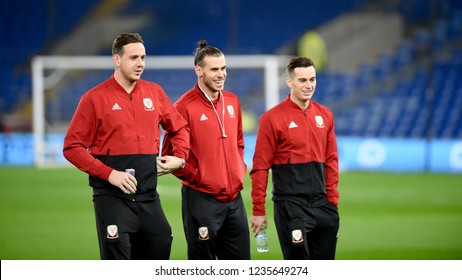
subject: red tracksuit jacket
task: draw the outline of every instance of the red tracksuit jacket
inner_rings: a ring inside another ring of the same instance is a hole
[[[65,158],[81,170],[89,174],[90,185],[94,188],[94,194],[110,194],[133,200],[142,200],[155,199],[157,195],[157,180],[156,157],[159,153],[160,131],[159,125],[172,134],[173,155],[186,159],[189,151],[189,140],[187,124],[180,114],[176,111],[162,88],[156,84],[142,80],[138,80],[130,95],[121,87],[112,76],[112,77],[100,84],[83,95],[72,120],[65,138],[63,151]],[[124,194],[120,189],[111,185],[107,180],[113,169],[123,171],[127,168],[134,168],[136,178],[138,182],[137,193],[133,195]]]
[[[284,101],[263,114],[260,120],[253,160],[253,165],[250,175],[252,182],[253,215],[260,216],[265,215],[265,200],[269,170],[272,169],[273,191],[273,200],[283,199],[292,200],[311,206],[318,206],[327,200],[338,206],[339,193],[337,188],[338,182],[338,154],[333,115],[329,109],[315,102],[311,101],[305,112],[288,97]]]
[[[239,100],[236,95],[223,90],[218,101],[215,102],[216,112],[209,101],[197,85],[187,92],[173,105],[179,111],[189,124],[190,132],[190,153],[184,169],[177,170],[173,174],[182,180],[183,184],[196,190],[210,195],[220,201],[227,202],[233,200],[243,188],[243,184],[246,168],[244,161],[244,140],[242,130],[242,119]],[[163,155],[171,154],[170,134],[167,134],[164,139],[162,151]],[[224,138],[220,121],[223,125],[226,136]]]

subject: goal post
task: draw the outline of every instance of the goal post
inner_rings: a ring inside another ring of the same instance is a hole
[[[66,91],[66,87],[73,87],[72,77],[84,76],[86,72],[98,73],[105,70],[103,77],[108,78],[114,67],[111,56],[37,56],[32,61],[32,78],[33,126],[35,163],[36,167],[49,167],[69,165],[62,155],[62,149],[63,139],[69,123],[68,119],[59,120],[47,116],[50,112],[46,101],[66,98],[62,91]],[[253,85],[252,94],[256,94],[254,99],[260,99],[256,102],[264,101],[264,110],[268,109],[279,103],[281,90],[285,88],[283,71],[290,57],[275,55],[226,55],[228,75],[225,88],[237,93],[241,97],[240,93],[236,91],[245,83],[253,83],[244,77],[232,80],[234,76],[246,69],[253,69],[258,72],[256,80],[260,85]],[[158,71],[170,73],[174,76],[188,70],[188,76],[193,77],[193,81],[197,81],[193,69],[193,60],[191,56],[146,56],[145,71],[142,78],[149,81],[153,81],[150,77],[146,77],[148,71]],[[96,84],[92,84],[78,91],[78,96],[74,96],[73,102],[76,108],[75,99],[80,99],[81,95]],[[159,81],[153,82],[159,83],[165,90],[169,82]],[[193,87],[193,82],[184,86]],[[154,72],[154,77],[161,72]],[[245,72],[240,76],[247,76]],[[173,84],[177,81],[169,81]],[[101,78],[98,83],[105,79]]]

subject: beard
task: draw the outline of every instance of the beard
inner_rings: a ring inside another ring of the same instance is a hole
[[[210,79],[204,79],[204,84],[208,89],[209,90],[213,92],[217,92],[223,90],[224,88],[224,79],[223,82],[221,84],[217,84],[217,83]]]

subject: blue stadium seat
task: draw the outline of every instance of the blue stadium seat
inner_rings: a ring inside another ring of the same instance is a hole
[[[447,40],[447,38],[448,22],[445,20],[440,20],[436,21],[433,27],[433,35],[432,33],[433,41],[433,46],[434,50],[438,51],[442,49],[445,44]]]
[[[346,136],[425,137],[430,134],[442,138],[462,137],[462,78],[462,50],[456,48],[449,61],[436,59],[430,70],[421,67],[408,79],[398,79],[397,83],[377,92],[370,91],[379,83],[388,79],[401,70],[408,70],[412,62],[431,57],[449,43],[462,38],[462,5],[458,1],[444,0],[434,2],[429,1],[399,1],[397,9],[408,23],[422,27],[397,46],[394,52],[381,55],[378,64],[363,64],[356,75],[318,73],[318,88],[313,99],[335,110],[337,134]],[[198,40],[203,39],[223,50],[227,54],[275,54],[281,47],[294,44],[302,34],[370,0],[351,1],[347,0],[332,2],[320,0],[310,1],[311,5],[316,6],[316,12],[307,14],[306,9],[292,9],[299,4],[299,0],[289,0],[282,5],[276,1],[249,0],[236,7],[234,1],[222,2],[203,0],[182,3],[182,9],[175,9],[175,17],[171,16],[171,1],[132,0],[121,13],[133,15],[149,14],[155,18],[154,23],[139,31],[145,39],[148,52],[154,55],[170,54],[192,55]],[[0,44],[0,52],[9,54],[0,56],[0,83],[7,85],[1,88],[0,110],[10,112],[20,100],[30,99],[31,82],[29,72],[29,62],[33,54],[41,53],[48,44],[52,44],[70,31],[97,2],[88,0],[73,3],[55,2],[51,3],[56,14],[60,15],[60,22],[54,22],[45,5],[40,1],[33,1],[25,8],[18,2],[11,2],[11,8],[0,10],[0,24],[4,27],[8,41]],[[109,76],[110,72],[100,75],[82,75],[59,89],[54,97],[47,101],[49,109],[46,114],[70,120],[81,94]],[[262,80],[261,73],[240,69],[230,69],[226,88],[238,94],[244,107],[260,114],[264,111]],[[196,77],[191,69],[173,73],[169,71],[147,71],[143,78],[161,84],[171,100],[175,101],[196,82]],[[444,16],[430,24],[435,19],[428,16],[437,12]],[[289,90],[285,88],[280,92],[284,99]],[[434,94],[433,101],[428,100],[430,92]],[[230,31],[227,37],[223,39],[223,33]],[[429,30],[421,26],[430,26]]]
[[[400,42],[392,58],[392,67],[395,71],[399,71],[403,69],[411,63],[415,58],[415,51],[414,46],[411,41],[407,40],[402,40],[404,41]]]
[[[458,9],[456,9],[451,11],[451,15],[449,20],[448,33],[448,37],[451,39],[455,39],[459,38],[462,34],[462,10]]]

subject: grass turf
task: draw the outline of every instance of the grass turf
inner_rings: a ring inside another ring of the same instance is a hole
[[[337,259],[352,260],[427,259],[432,260],[462,259],[462,176],[441,174],[404,174],[347,172],[341,175],[339,189],[341,193],[340,206],[341,224],[337,249]],[[0,173],[2,180],[0,202],[0,259],[89,260],[99,258],[98,247],[91,196],[91,188],[87,186],[87,175],[73,168],[49,169],[2,167]],[[170,174],[159,178],[159,190],[164,210],[171,224],[174,236],[171,258],[177,260],[186,259],[186,245],[181,221],[180,182]],[[252,259],[282,259],[281,253],[272,217],[272,201],[267,201],[267,207],[270,224],[268,230],[270,251],[266,253],[256,253],[255,238],[251,237]],[[247,175],[243,195],[249,217],[251,213],[250,190],[251,182]],[[272,197],[269,189],[268,200]]]

